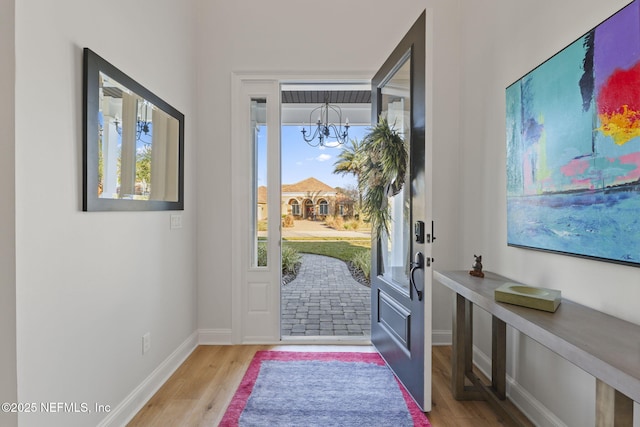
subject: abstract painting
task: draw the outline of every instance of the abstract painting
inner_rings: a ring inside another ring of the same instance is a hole
[[[631,3],[508,87],[506,94],[507,173],[507,245],[543,250],[625,264],[640,266],[640,0]]]

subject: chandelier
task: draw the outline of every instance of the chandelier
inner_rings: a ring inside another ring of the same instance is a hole
[[[326,100],[324,104],[312,110],[310,114],[309,127],[309,131],[304,126],[301,132],[305,141],[312,147],[324,146],[330,139],[335,141],[339,144],[343,144],[347,142],[349,125],[349,121],[347,117],[345,124],[342,126],[342,112],[339,106],[331,104]],[[337,117],[338,121],[337,125],[329,122],[329,115],[330,111]],[[312,127],[311,129],[312,118],[319,113],[315,129],[312,135]],[[310,134],[307,137],[307,131]],[[313,141],[317,138],[317,142]]]
[[[140,141],[146,144],[149,143],[141,140],[143,135],[148,136],[150,132],[150,128],[151,122],[149,119],[149,114],[148,112],[149,108],[153,108],[153,105],[147,101],[143,99],[137,101],[137,108],[140,113],[143,113],[137,115],[136,126],[136,141]],[[117,133],[122,137],[122,132],[121,121],[116,114],[114,121]]]

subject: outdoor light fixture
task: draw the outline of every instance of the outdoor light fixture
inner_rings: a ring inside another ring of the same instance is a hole
[[[331,104],[326,100],[324,104],[312,110],[310,114],[309,127],[309,131],[304,126],[301,132],[304,139],[309,145],[314,147],[323,146],[331,139],[336,141],[339,145],[347,142],[349,125],[349,121],[347,117],[345,124],[342,126],[342,113],[340,108],[336,105]],[[311,128],[312,118],[318,114],[315,131],[311,135]],[[338,125],[329,122],[329,118],[330,110],[337,118]],[[317,142],[313,141],[318,138]],[[307,135],[308,131],[309,137]]]
[[[149,135],[151,122],[148,116],[148,109],[154,106],[145,100],[138,100],[138,110],[143,112],[144,118],[139,114],[136,121],[136,140],[140,141],[143,135]],[[117,131],[119,135],[122,135],[122,128],[120,125],[120,121],[117,115],[115,116],[114,123]]]

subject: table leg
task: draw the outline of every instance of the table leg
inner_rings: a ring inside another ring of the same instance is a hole
[[[458,294],[454,294],[454,300],[452,338],[452,369],[451,378],[453,395],[455,399],[462,399],[464,393],[465,371],[465,327],[466,317],[465,313],[466,307],[466,299]]]
[[[497,396],[502,400],[506,399],[506,323],[493,315],[492,320],[492,387]]]
[[[600,380],[596,378],[596,427],[633,427],[633,401],[629,398],[612,387]]]
[[[482,395],[476,388],[465,386],[465,378],[467,372],[471,372],[473,367],[472,360],[472,304],[459,294],[455,294],[454,299],[453,315],[452,346],[452,370],[451,374],[452,388],[452,392],[455,399],[460,400],[479,400],[484,399]]]
[[[465,354],[464,363],[464,369],[465,375],[469,373],[473,372],[473,306],[471,302],[465,299],[465,304],[464,311],[465,315],[464,330],[464,356]]]

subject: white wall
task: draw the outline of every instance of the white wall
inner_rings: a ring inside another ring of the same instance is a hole
[[[460,103],[462,99],[460,88],[461,39],[460,34],[460,2],[449,2],[446,9],[441,7],[443,2],[438,2],[438,13],[433,16],[433,32],[427,31],[427,71],[431,66],[433,71],[431,98],[427,89],[427,108],[433,110],[433,120],[431,124],[427,123],[427,136],[430,127],[432,134],[432,160],[433,173],[432,178],[434,234],[436,239],[433,243],[433,268],[437,270],[450,270],[458,267],[461,238],[460,226],[462,214],[459,202],[459,198],[462,175],[458,167],[460,152]],[[432,306],[433,314],[433,345],[451,344],[453,293],[434,281]]]
[[[463,243],[458,268],[469,268],[473,253],[482,253],[484,268],[528,284],[560,289],[565,297],[635,323],[640,323],[640,311],[636,308],[640,297],[640,272],[637,268],[521,249],[506,247],[505,97],[504,90],[510,84],[625,5],[629,1],[568,0],[560,2],[553,0],[518,2],[507,0],[464,0],[462,11],[462,46],[463,52],[461,90],[461,158],[463,181],[461,194]],[[593,425],[594,379],[525,337],[519,337],[513,332],[510,347],[517,352],[517,358],[511,360],[509,371],[519,385],[558,417],[540,421],[541,426],[558,420],[568,425]],[[478,318],[483,327],[478,333],[480,350],[490,355],[489,339],[490,325],[488,319]]]
[[[435,0],[420,0],[397,2],[390,6],[389,2],[364,0],[354,1],[329,0],[321,4],[291,0],[276,0],[265,2],[239,0],[231,2],[200,1],[199,72],[199,102],[200,142],[198,160],[198,182],[225,183],[214,190],[204,186],[199,187],[198,224],[198,272],[199,294],[198,324],[200,328],[219,332],[221,337],[227,337],[231,327],[231,258],[228,243],[232,239],[230,226],[233,214],[228,208],[231,197],[229,182],[232,178],[230,136],[231,72],[244,71],[296,74],[320,73],[348,75],[362,73],[372,76],[425,8],[433,8],[434,62],[434,89],[435,117],[434,132],[442,146],[450,144],[454,152],[457,141],[457,82],[458,70],[457,1]],[[440,249],[445,251],[458,240],[450,237],[455,233],[454,214],[439,230],[442,236]],[[443,180],[444,187],[438,188],[438,196],[445,194],[450,183]],[[449,213],[442,209],[437,214],[443,218]],[[328,12],[309,13],[319,7]],[[443,156],[451,158],[448,151]]]
[[[71,402],[117,406],[196,330],[195,239],[195,61],[193,46],[195,19],[193,3],[186,1],[158,0],[115,0],[108,3],[83,0],[23,0],[16,3],[16,164],[16,210],[18,402]],[[186,115],[186,195],[182,229],[170,230],[170,212],[137,212],[87,213],[81,211],[82,47],[91,48]],[[106,414],[20,414],[20,426],[95,426]],[[152,350],[142,356],[141,336],[150,331]]]
[[[16,342],[16,287],[15,264],[16,260],[15,241],[15,130],[14,122],[15,78],[14,20],[15,0],[0,0],[0,7],[0,77],[0,194],[2,198],[0,205],[0,337],[1,343],[0,348],[0,402],[17,402]],[[0,412],[0,425],[9,427],[17,425],[17,414]]]

